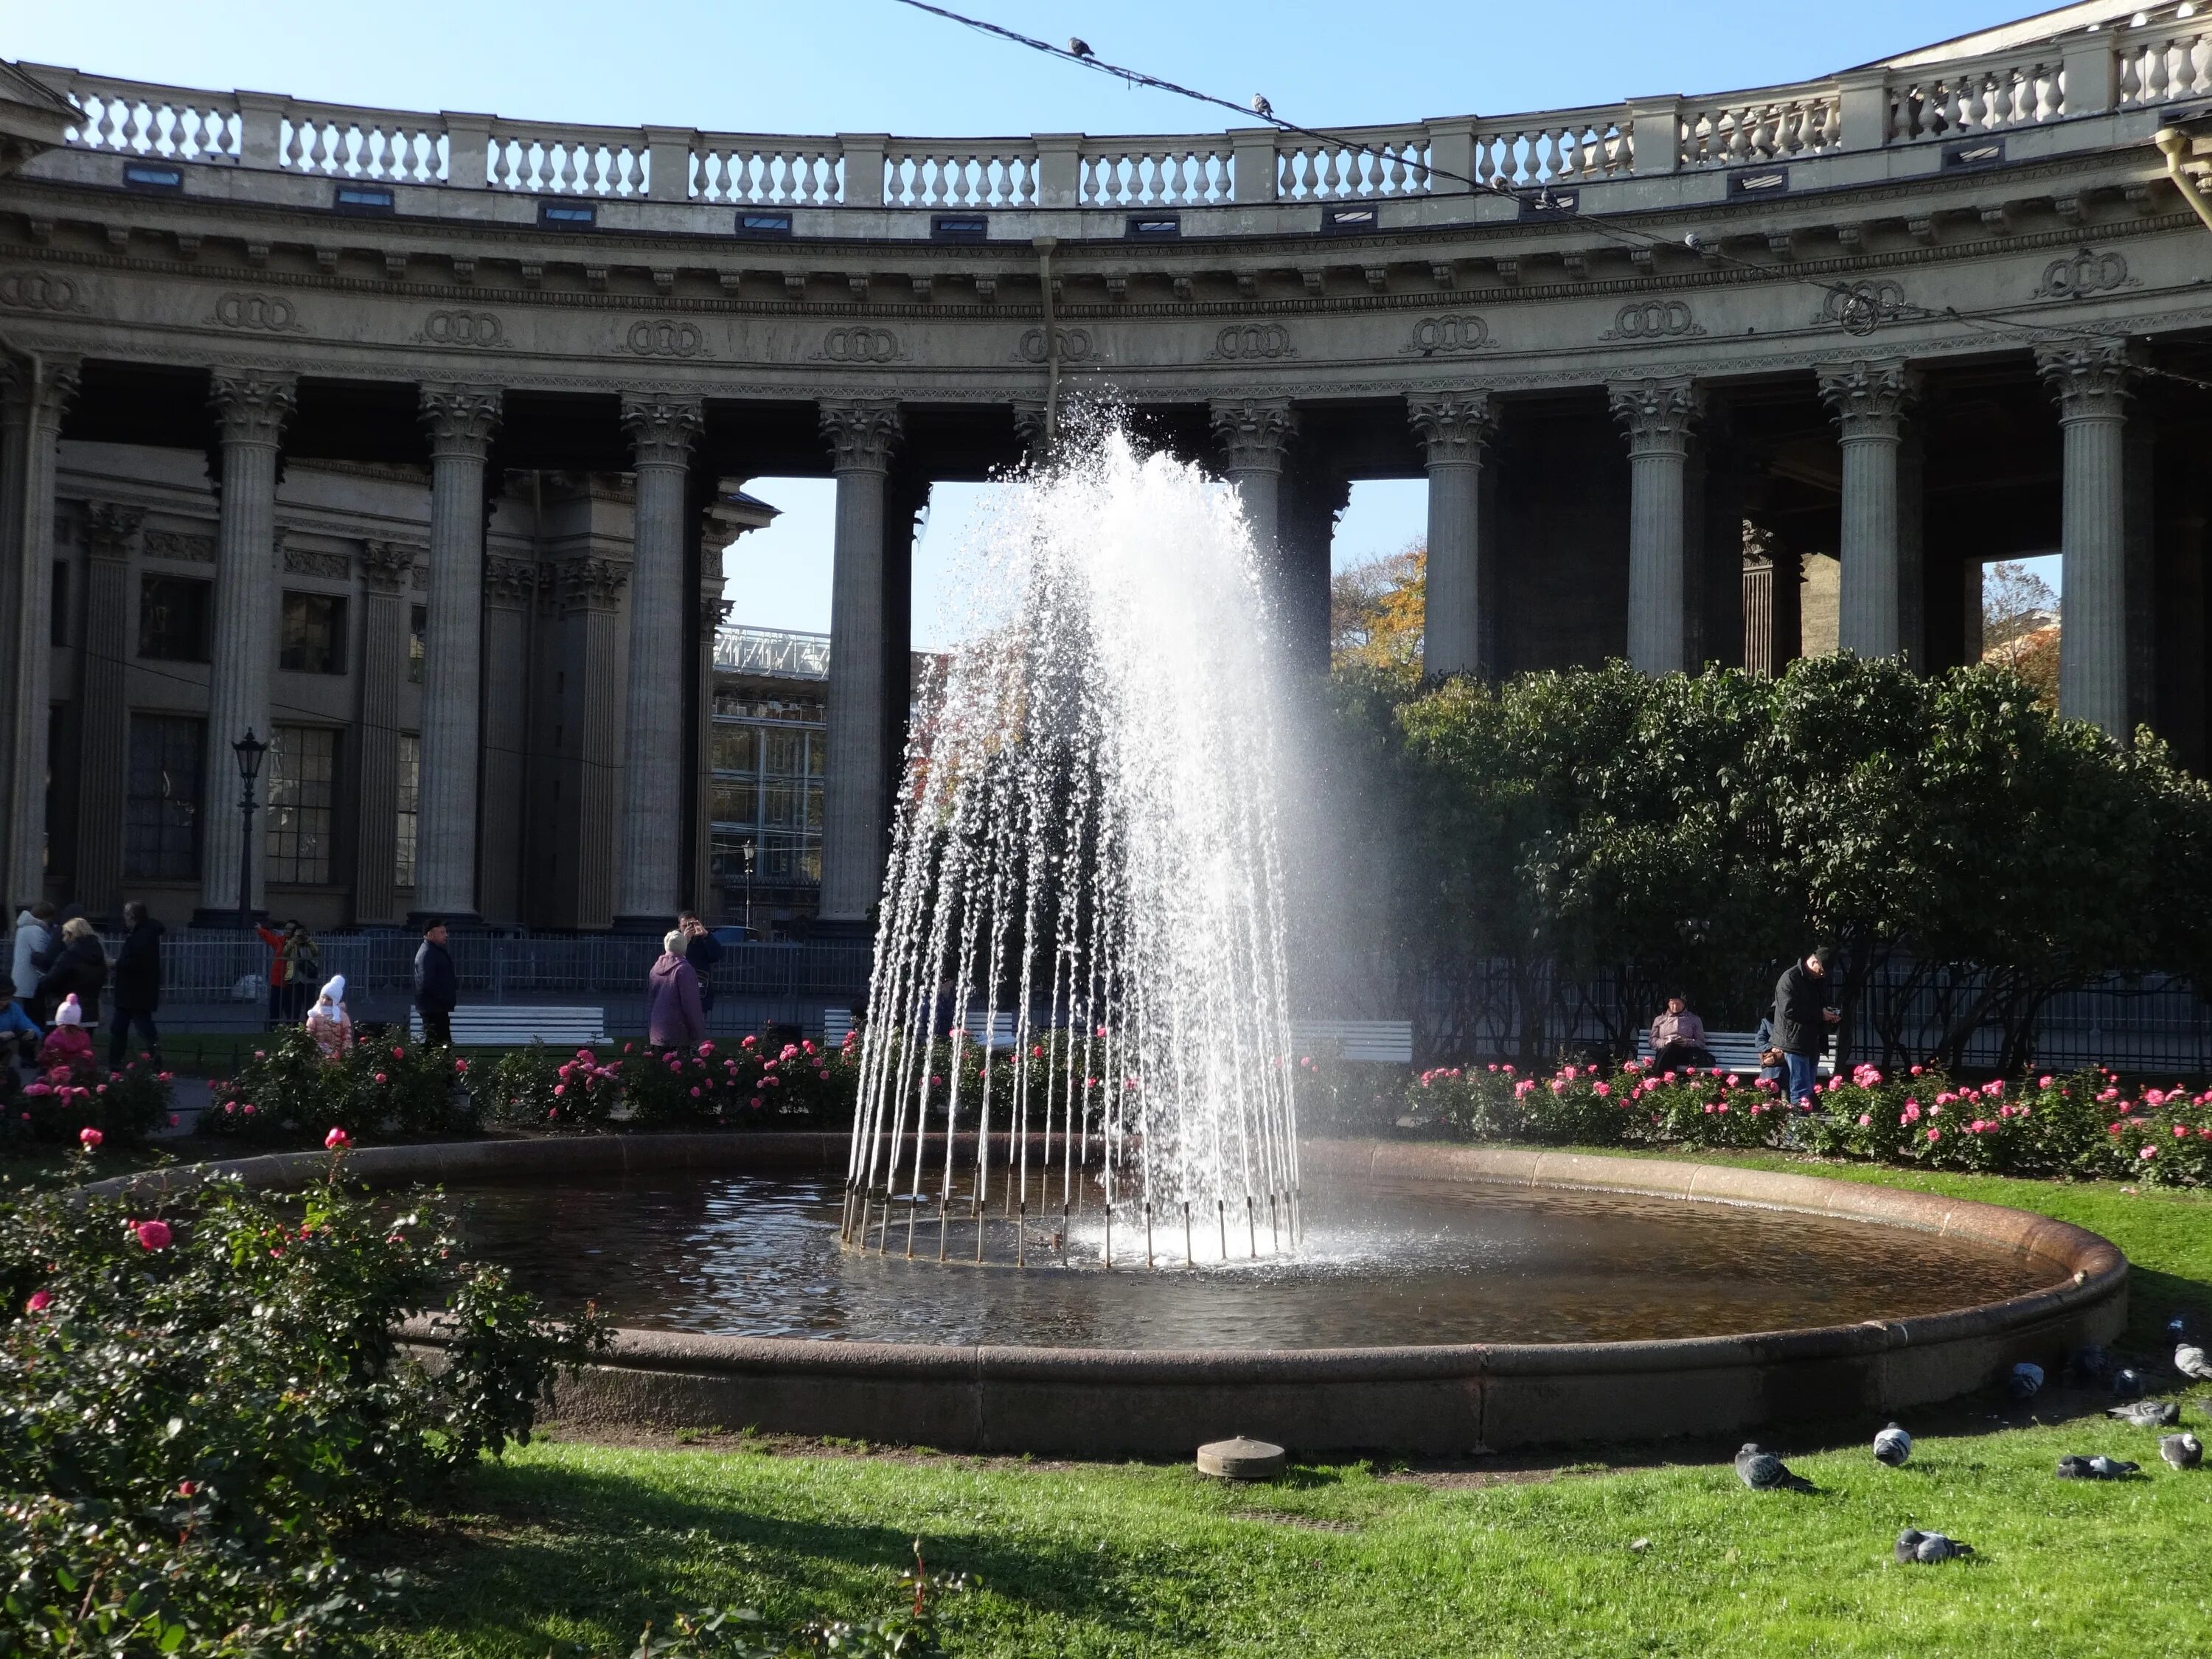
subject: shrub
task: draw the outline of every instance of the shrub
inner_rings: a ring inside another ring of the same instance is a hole
[[[191,1652],[264,1651],[314,1645],[301,1632],[343,1620],[359,1603],[334,1547],[349,1528],[441,1495],[456,1471],[526,1437],[552,1375],[605,1345],[605,1328],[594,1316],[564,1329],[544,1322],[501,1270],[466,1266],[440,1215],[422,1206],[396,1216],[343,1190],[335,1155],[330,1182],[289,1200],[222,1182],[155,1200],[30,1194],[0,1207],[0,1486],[15,1495],[0,1520],[0,1548],[22,1651],[62,1650],[63,1626],[44,1612],[58,1590],[72,1628],[90,1619],[98,1652],[169,1651],[172,1631],[199,1632]],[[394,1328],[403,1312],[441,1305],[453,1342],[435,1375],[401,1349]]]
[[[173,1091],[172,1075],[145,1059],[129,1061],[120,1071],[110,1072],[88,1059],[46,1068],[35,1080],[20,1086],[8,1099],[11,1132],[46,1142],[75,1142],[84,1129],[92,1128],[120,1143],[137,1143],[168,1120]]]
[[[202,1131],[218,1135],[249,1137],[319,1136],[332,1125],[356,1136],[388,1131],[413,1134],[462,1133],[476,1127],[475,1103],[465,1086],[468,1062],[446,1048],[386,1040],[360,1042],[335,1060],[325,1058],[303,1028],[275,1034],[232,1079],[210,1085],[210,1109],[201,1115]]]

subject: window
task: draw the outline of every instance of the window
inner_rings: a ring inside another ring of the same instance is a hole
[[[264,763],[269,780],[265,842],[269,880],[316,884],[329,882],[337,732],[332,728],[281,725],[274,727],[274,740]]]
[[[212,584],[204,581],[174,576],[147,574],[141,577],[138,654],[143,659],[200,663],[209,662],[209,619]]]
[[[408,676],[410,682],[419,684],[422,681],[424,656],[424,638],[427,629],[427,611],[424,606],[413,606],[410,611]]]
[[[719,726],[713,732],[711,740],[711,761],[713,771],[751,776],[758,769],[758,734],[755,729],[746,726]]]
[[[198,718],[137,714],[131,716],[125,873],[132,878],[190,880],[198,874],[198,841],[205,723]]]
[[[782,702],[741,704],[746,724],[730,720],[731,700],[717,700],[722,717],[711,734],[713,864],[715,879],[732,896],[744,888],[744,847],[754,848],[753,878],[768,884],[819,882],[827,733],[793,722],[822,716],[818,702],[801,708]]]
[[[417,734],[402,732],[398,738],[398,766],[395,878],[396,885],[410,888],[416,884],[416,854],[419,806],[420,739]]]
[[[343,598],[287,591],[283,593],[279,665],[286,671],[330,675],[343,674],[347,602]]]

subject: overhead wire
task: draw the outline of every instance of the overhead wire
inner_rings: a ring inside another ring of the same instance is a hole
[[[2008,320],[2017,307],[1989,307],[1975,312],[1899,302],[1884,308],[1850,283],[1831,282],[1779,265],[1747,260],[1694,237],[1677,238],[1619,221],[1614,215],[1582,212],[1578,201],[1559,216],[1620,242],[1645,249],[1687,248],[1700,258],[1729,265],[1751,278],[1794,283],[1843,301],[1846,331],[1862,338],[1885,321],[1953,321],[2035,340],[2093,338],[2127,343],[2140,337],[2075,322],[2047,326]],[[897,3],[1082,69],[1224,110],[1285,132],[1352,152],[1388,159],[1389,152],[1369,142],[1306,126],[1277,114],[1264,99],[1244,104],[1098,57],[1093,51],[1077,51],[924,0],[893,0]],[[1554,204],[1553,179],[1540,180],[1534,190],[1463,174],[1424,161],[1406,164],[1424,179],[1441,180],[1540,210]],[[2212,381],[2149,364],[2137,364],[2138,373],[2210,391]],[[1851,326],[1850,307],[1873,307],[1864,329]]]

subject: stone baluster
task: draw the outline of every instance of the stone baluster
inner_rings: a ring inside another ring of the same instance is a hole
[[[2061,543],[2064,624],[2060,643],[2060,714],[2088,720],[2124,739],[2130,731],[2126,455],[2126,406],[2140,368],[2128,345],[2119,341],[2073,340],[2039,344],[2035,352],[2039,370],[2058,404],[2064,440]]]
[[[480,913],[487,921],[504,927],[524,924],[523,818],[528,780],[529,716],[532,691],[531,633],[540,569],[534,558],[491,554],[483,564],[484,689],[482,769]]]
[[[702,400],[696,396],[647,392],[624,395],[622,416],[633,444],[635,495],[624,731],[623,810],[614,921],[617,928],[658,933],[672,926],[680,901],[685,678],[672,658],[684,637],[686,516],[690,451],[702,423]]]
[[[356,744],[356,805],[354,831],[354,921],[360,925],[398,925],[404,918],[397,886],[397,830],[398,756],[408,669],[411,576],[422,547],[374,538],[362,543],[358,556],[364,605],[358,671],[359,724]]]
[[[1214,401],[1210,410],[1212,430],[1223,453],[1224,477],[1237,489],[1255,544],[1267,561],[1279,530],[1281,484],[1285,453],[1297,429],[1296,416],[1287,399],[1235,398]]]
[[[1486,568],[1487,550],[1483,547],[1479,518],[1484,452],[1496,426],[1488,392],[1485,390],[1416,394],[1408,399],[1409,417],[1425,449],[1428,494],[1426,589],[1424,623],[1424,672],[1433,677],[1463,674],[1494,678],[1495,633],[1488,612],[1494,580]]]
[[[1662,674],[1688,669],[1687,547],[1688,532],[1686,477],[1692,431],[1703,409],[1702,392],[1692,380],[1651,380],[1613,383],[1607,388],[1613,413],[1626,434],[1632,466],[1629,577],[1628,653],[1631,662],[1644,673]]]
[[[47,751],[52,695],[52,613],[55,483],[60,421],[78,386],[76,362],[49,357],[33,364],[0,359],[0,835],[5,837],[6,900],[20,905],[40,897],[45,887]]]
[[[1817,366],[1819,387],[1839,428],[1841,459],[1840,580],[1838,647],[1866,658],[1903,656],[1911,662],[1919,655],[1911,621],[1917,614],[1919,503],[1910,480],[1901,477],[1900,458],[1907,414],[1918,396],[1919,375],[1903,360],[1859,361]]]
[[[131,557],[144,510],[113,503],[91,502],[82,520],[88,554],[84,631],[79,672],[76,894],[93,915],[112,919],[119,916],[124,887],[129,754],[128,643]]]
[[[825,787],[820,918],[831,925],[858,926],[879,897],[887,847],[889,804],[883,785],[889,760],[884,678],[887,636],[884,576],[889,471],[902,425],[895,403],[823,404],[821,427],[831,447],[836,486],[828,724],[829,761]]]
[[[219,426],[222,475],[217,543],[216,608],[203,790],[200,920],[218,925],[239,913],[242,822],[234,792],[239,781],[233,744],[250,730],[264,743],[273,739],[269,687],[277,645],[275,504],[277,459],[283,432],[295,405],[295,380],[289,374],[241,371],[213,375],[210,402]],[[255,858],[247,907],[259,911],[265,883],[266,858]],[[269,771],[265,761],[256,798],[266,803]],[[266,813],[256,818],[257,835],[266,827]]]
[[[427,385],[420,392],[420,418],[430,441],[432,470],[429,568],[421,711],[419,806],[415,915],[440,915],[458,925],[477,920],[477,804],[482,683],[483,577],[485,464],[500,416],[501,397],[496,388]]]

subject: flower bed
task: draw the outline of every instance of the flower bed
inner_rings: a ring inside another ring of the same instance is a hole
[[[1868,1065],[1824,1083],[1808,1107],[1792,1106],[1773,1081],[1721,1070],[1658,1072],[1634,1062],[1615,1068],[1567,1065],[1548,1076],[1521,1075],[1512,1065],[1439,1068],[1416,1076],[1406,1093],[1412,1111],[1468,1139],[1557,1144],[1788,1148],[1825,1155],[2003,1175],[2136,1180],[2160,1185],[2201,1186],[2212,1180],[2212,1091],[2121,1088],[2113,1073],[2100,1070],[1975,1085],[1953,1083],[1940,1069],[1917,1066],[1889,1076]]]
[[[469,1062],[447,1048],[404,1042],[363,1042],[337,1058],[326,1060],[303,1028],[273,1035],[233,1079],[215,1080],[199,1127],[204,1133],[232,1137],[295,1137],[337,1127],[352,1134],[382,1132],[426,1134],[467,1132],[477,1122],[474,1101],[467,1085]]]
[[[769,1048],[750,1036],[733,1044],[708,1042],[689,1052],[631,1043],[605,1058],[589,1048],[566,1057],[539,1044],[503,1055],[479,1095],[483,1115],[492,1121],[560,1132],[586,1133],[623,1122],[647,1127],[791,1127],[797,1124],[841,1121],[850,1115],[858,1084],[859,1047],[851,1036],[839,1048],[824,1048],[810,1041]]]
[[[172,1118],[173,1077],[149,1058],[142,1057],[112,1073],[88,1058],[47,1067],[29,1083],[21,1082],[12,1066],[0,1066],[0,1131],[8,1139],[54,1143],[76,1141],[88,1127],[118,1143],[137,1142]]]

